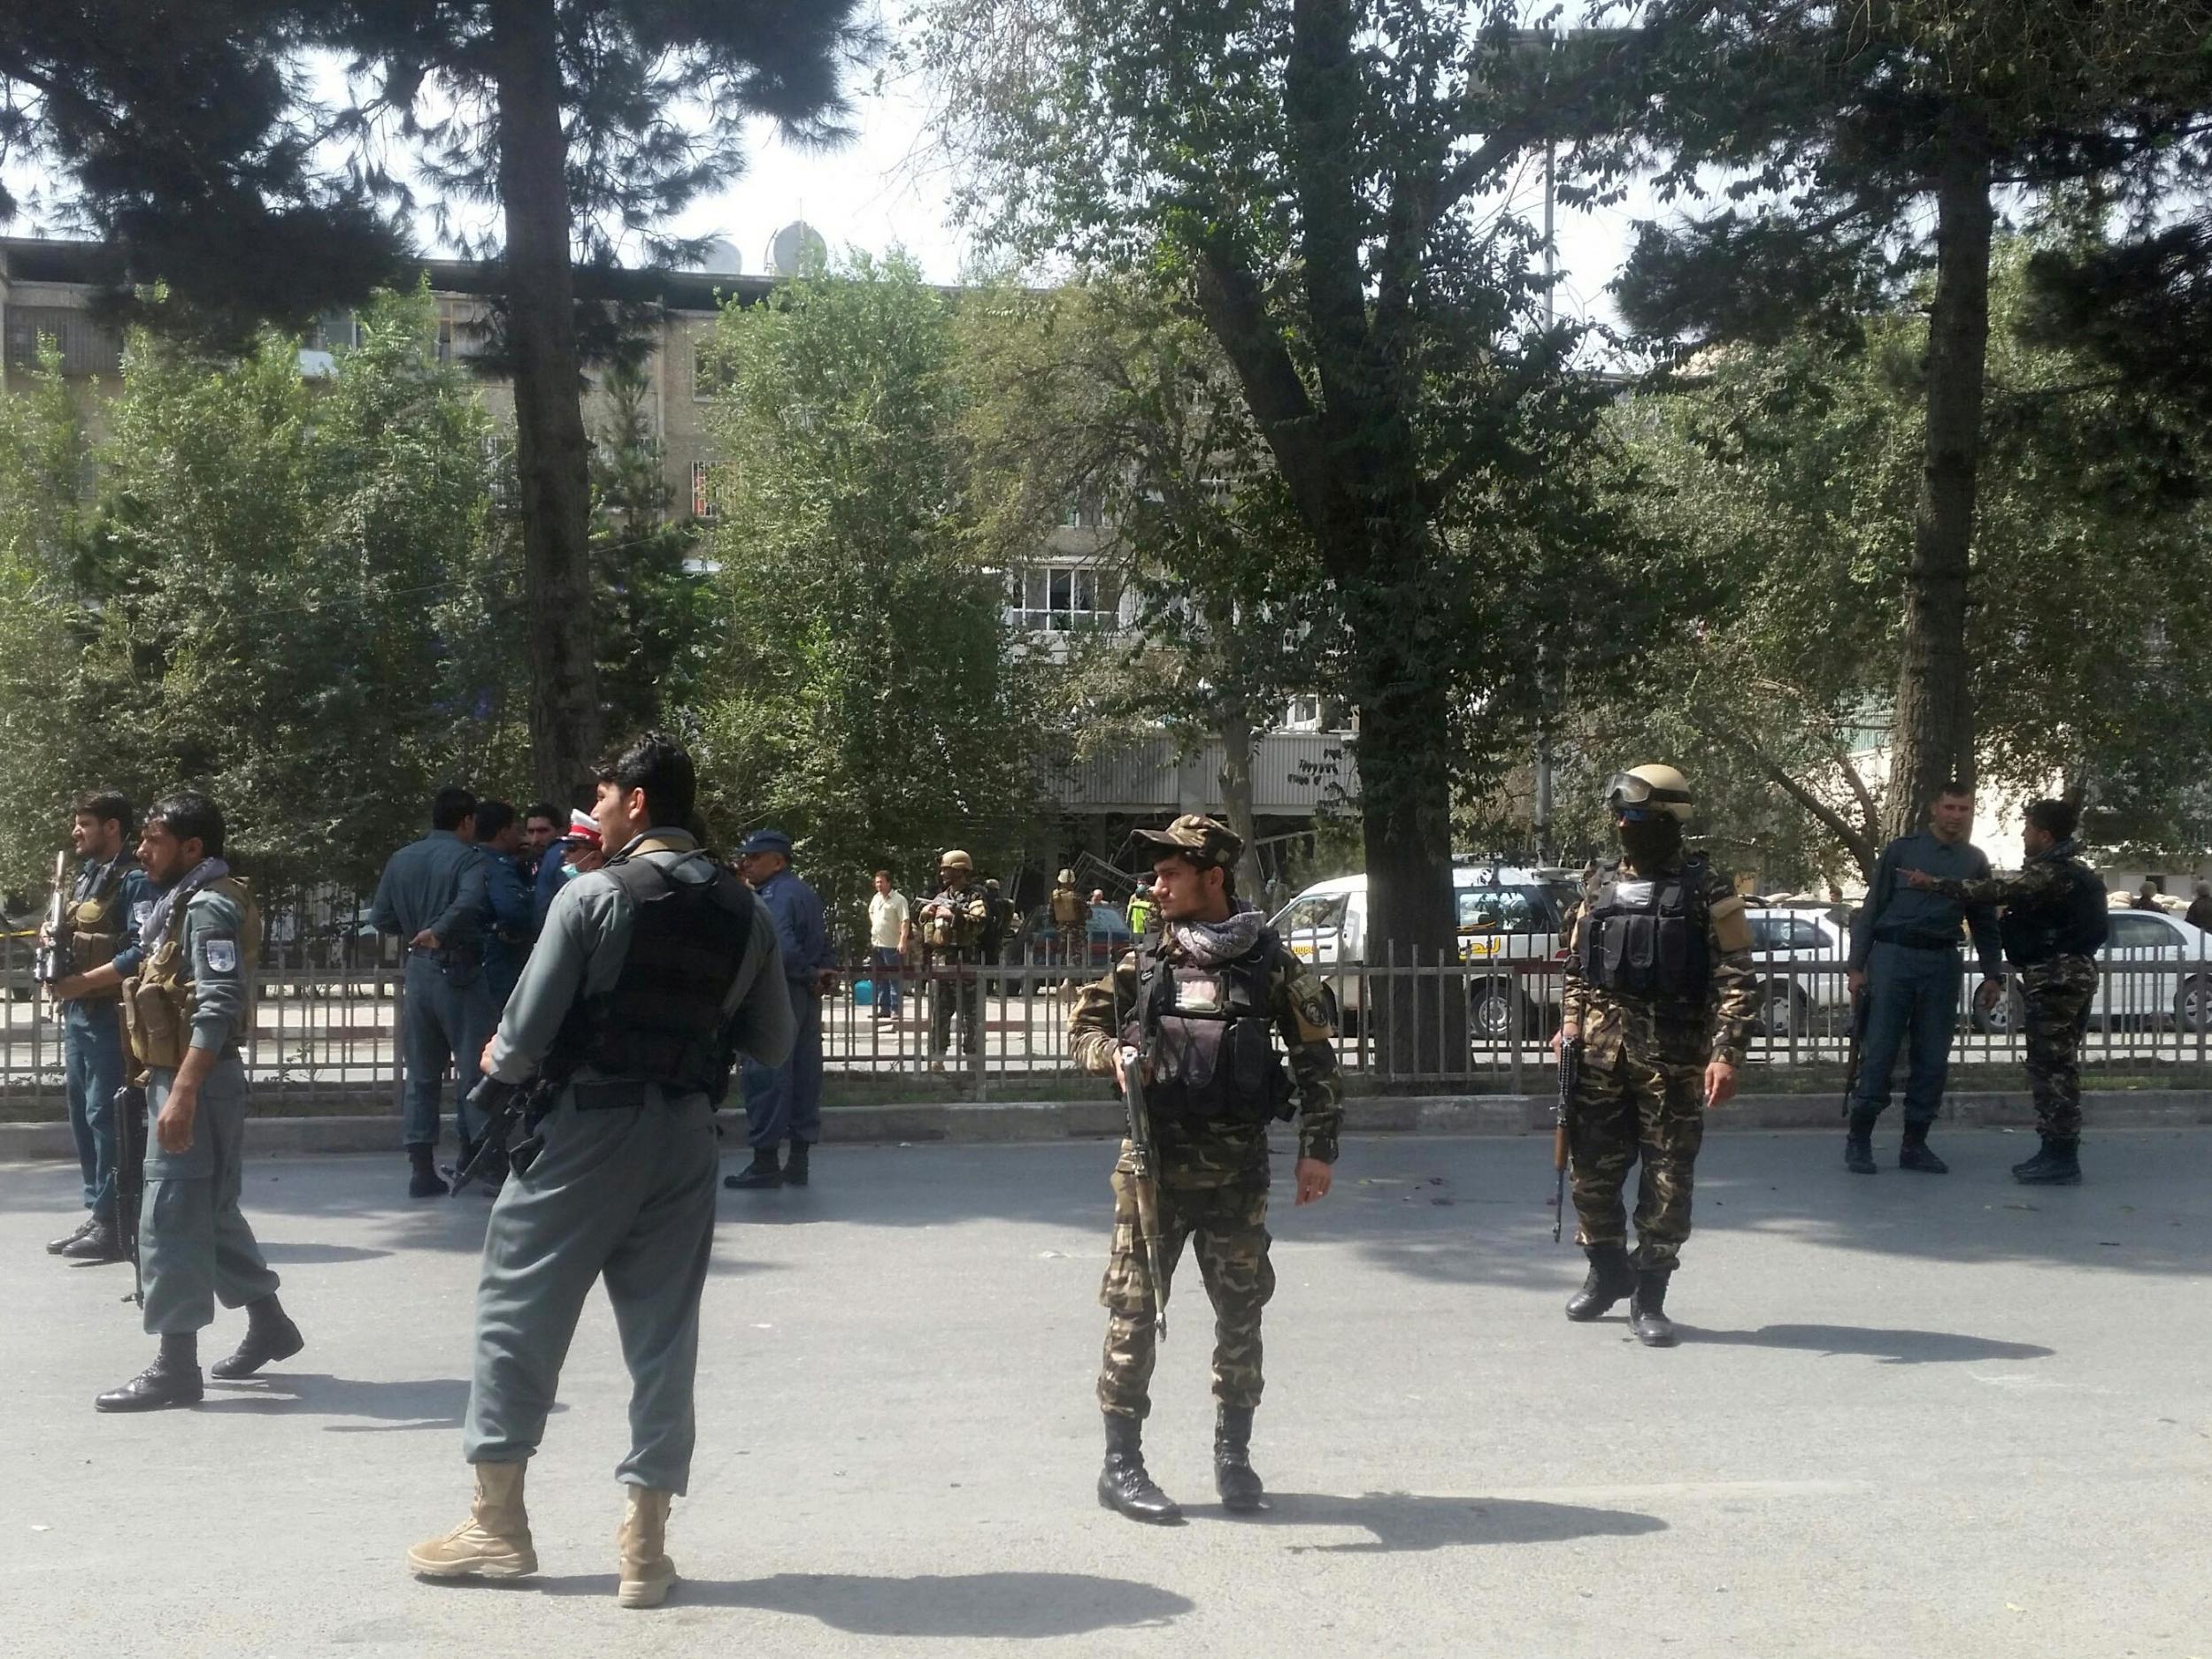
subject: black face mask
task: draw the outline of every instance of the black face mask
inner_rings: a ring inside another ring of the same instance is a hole
[[[1670,863],[1680,854],[1683,843],[1681,824],[1671,814],[1663,813],[1649,818],[1618,824],[1617,830],[1624,854],[1641,871]]]

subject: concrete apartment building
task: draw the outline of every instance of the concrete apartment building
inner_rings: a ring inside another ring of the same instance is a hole
[[[779,278],[730,270],[626,273],[625,298],[648,300],[651,345],[645,362],[647,418],[660,442],[669,498],[678,515],[710,517],[715,454],[710,420],[713,388],[700,373],[700,352],[724,304],[754,303],[773,290]],[[42,336],[58,342],[65,375],[93,382],[120,374],[122,340],[95,311],[103,286],[104,250],[95,242],[0,237],[0,381],[12,389],[37,361]],[[1064,851],[1120,863],[1129,828],[1186,811],[1222,811],[1220,743],[1210,741],[1190,752],[1164,734],[1057,772],[1049,787],[1064,816]],[[1077,630],[1133,631],[1137,610],[1107,551],[1111,535],[1093,508],[1073,507],[1031,559],[1007,572],[1007,619],[1029,649],[1055,655]],[[1304,835],[1334,794],[1353,787],[1347,732],[1317,698],[1285,708],[1278,727],[1259,735],[1253,757],[1254,810],[1262,839],[1284,846]],[[477,262],[429,258],[420,262],[437,306],[440,354],[465,360],[478,352],[489,314],[490,271]],[[330,373],[336,351],[354,342],[351,313],[324,317],[302,344],[303,373]],[[511,389],[503,380],[485,375],[479,383],[494,418],[511,423]],[[585,399],[587,429],[602,429],[613,410],[596,384]]]

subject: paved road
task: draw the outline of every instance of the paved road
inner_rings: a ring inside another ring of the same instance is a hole
[[[88,1401],[147,1357],[114,1271],[65,1269],[35,1248],[65,1220],[70,1183],[57,1167],[0,1169],[0,1271],[10,1389],[0,1455],[0,1655],[423,1655],[1145,1653],[1455,1655],[2185,1655],[2212,1654],[2212,1408],[2210,1132],[2116,1133],[2089,1143],[2089,1187],[2029,1194],[2002,1178],[2025,1138],[1990,1132],[1950,1136],[1955,1176],[1847,1178],[1829,1136],[1718,1137],[1701,1171],[1701,1224],[1673,1298],[1692,1340],[1665,1355],[1558,1317],[1576,1262],[1548,1241],[1547,1149],[1535,1139],[1355,1141],[1331,1200],[1277,1218],[1279,1277],[1256,1461],[1279,1494],[1271,1517],[1234,1522],[1210,1504],[1202,1308],[1187,1294],[1161,1370],[1154,1468],[1193,1508],[1181,1530],[1143,1530],[1094,1507],[1098,1430],[1091,1402],[1107,1149],[1101,1145],[837,1149],[807,1192],[726,1195],[703,1361],[700,1462],[671,1538],[686,1584],[661,1613],[623,1613],[611,1597],[624,1394],[604,1302],[588,1309],[530,1494],[544,1575],[527,1589],[421,1586],[401,1571],[406,1544],[458,1518],[466,1483],[457,1453],[480,1202],[407,1205],[391,1159],[256,1163],[247,1195],[311,1345],[282,1375],[214,1389],[200,1412],[104,1420]],[[232,1315],[208,1339],[211,1358],[236,1336]]]

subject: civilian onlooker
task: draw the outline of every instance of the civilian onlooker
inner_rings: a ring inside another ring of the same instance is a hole
[[[909,900],[895,888],[889,870],[878,870],[874,876],[874,889],[868,906],[872,973],[872,1000],[873,1018],[894,1019],[898,1013],[900,995],[897,976],[903,968],[910,943],[911,908]]]
[[[809,1184],[810,1146],[819,1139],[823,1071],[821,1000],[835,979],[821,902],[815,890],[790,868],[792,841],[780,829],[757,830],[740,849],[740,870],[775,923],[796,1031],[789,1058],[774,1068],[748,1060],[743,1069],[745,1107],[754,1158],[747,1171],[725,1178],[725,1187],[743,1190]],[[779,1145],[789,1138],[788,1161],[779,1164]]]
[[[2200,879],[2194,886],[2193,900],[2184,918],[2189,925],[2203,930],[2212,931],[2212,884]]]
[[[437,1197],[449,1190],[435,1169],[434,1154],[441,1134],[440,1094],[449,1068],[455,1073],[457,1131],[465,1141],[470,1133],[462,1102],[475,1077],[475,1054],[466,1045],[474,1025],[466,1003],[481,969],[480,919],[484,905],[484,863],[470,844],[476,799],[466,788],[448,786],[435,795],[429,833],[396,852],[382,873],[369,916],[376,928],[406,941],[404,1015],[401,1040],[404,1077],[404,1141],[411,1168],[410,1196]]]
[[[1925,1144],[1944,1090],[1961,987],[1962,925],[1968,925],[1985,973],[1976,1000],[1984,1010],[1993,1007],[2003,988],[2003,965],[1993,906],[1964,902],[1901,883],[1900,872],[1916,868],[1947,879],[1982,880],[1990,876],[1989,860],[1968,841],[1973,816],[1973,792],[1960,783],[1945,784],[1928,810],[1928,829],[1892,841],[1880,855],[1859,925],[1854,928],[1849,975],[1851,993],[1867,997],[1860,1067],[1850,1108],[1845,1163],[1854,1173],[1874,1173],[1870,1130],[1889,1102],[1891,1080],[1899,1048],[1911,1039],[1899,1168],[1939,1174],[1948,1168]]]
[[[2147,877],[2142,882],[2136,895],[2131,902],[2130,909],[2139,910],[2155,910],[2161,908],[2157,902],[2161,889],[2156,879]]]

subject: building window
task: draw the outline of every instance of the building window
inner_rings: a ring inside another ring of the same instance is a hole
[[[1323,726],[1321,699],[1317,696],[1302,696],[1292,700],[1286,710],[1283,724],[1286,730],[1296,732],[1312,732],[1321,730]]]
[[[726,353],[718,349],[718,343],[710,334],[693,341],[693,394],[695,401],[710,401],[729,396],[734,386],[734,377]]]
[[[690,490],[691,515],[696,518],[710,521],[718,516],[713,488],[713,464],[706,461],[693,461],[690,466]]]
[[[1111,572],[1090,566],[1033,565],[1017,569],[1011,575],[1010,596],[1017,626],[1034,630],[1070,630],[1084,627],[1110,627],[1118,621],[1119,588]]]
[[[69,308],[11,305],[5,311],[4,359],[7,368],[33,369],[39,365],[42,337],[52,337],[60,354],[62,373],[66,377],[111,376],[120,372],[121,342],[119,334],[96,323],[88,312]]]
[[[1064,508],[1061,521],[1062,528],[1098,529],[1104,526],[1102,503],[1095,494],[1087,492]]]

